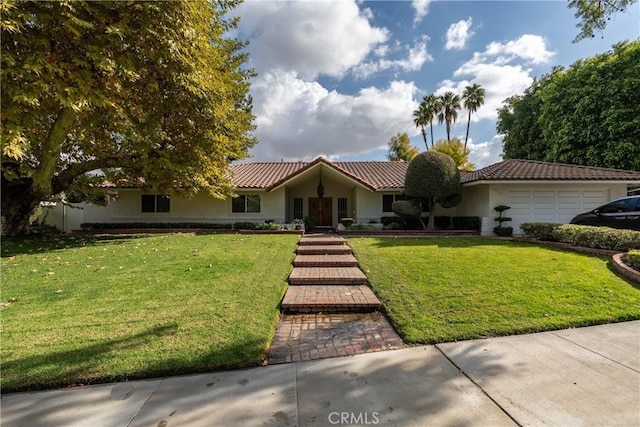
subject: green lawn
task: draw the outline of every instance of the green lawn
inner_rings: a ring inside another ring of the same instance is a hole
[[[2,392],[157,376],[260,364],[264,357],[278,321],[278,304],[285,290],[298,235],[219,235],[168,234],[101,237],[75,237],[4,239],[2,243],[1,336]]]
[[[609,259],[546,248],[532,244],[492,239],[450,237],[446,238],[350,238],[349,242],[394,325],[408,343],[432,343],[491,336],[521,333],[636,319],[640,319],[640,288],[613,273],[608,267]]]

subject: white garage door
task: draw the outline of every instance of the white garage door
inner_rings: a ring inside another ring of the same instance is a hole
[[[550,188],[542,189],[515,188],[507,190],[504,199],[506,205],[512,208],[503,214],[510,217],[514,220],[504,225],[514,226],[514,233],[521,234],[520,224],[527,222],[542,222],[567,223],[576,215],[593,209],[609,201],[609,191],[605,189],[593,189],[587,190],[571,188],[557,189]]]

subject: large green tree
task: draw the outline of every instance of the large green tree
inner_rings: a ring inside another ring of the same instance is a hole
[[[471,115],[477,111],[485,102],[485,90],[479,83],[474,83],[465,87],[462,97],[463,101],[463,105],[468,112],[468,119],[465,137],[464,146],[465,151],[467,147],[470,125]]]
[[[576,42],[586,38],[595,37],[596,32],[602,32],[613,15],[625,11],[632,4],[637,2],[637,0],[569,0],[569,7],[575,10],[575,16],[578,20],[577,27],[581,30],[573,41]]]
[[[407,133],[398,133],[392,137],[388,143],[388,160],[393,161],[410,161],[419,154],[418,148],[412,145],[409,137]]]
[[[392,206],[393,212],[400,216],[415,216],[422,222],[422,212],[429,212],[429,221],[424,229],[435,230],[435,205],[439,204],[446,208],[453,207],[461,201],[461,197],[459,193],[460,181],[460,173],[453,159],[447,155],[436,151],[428,151],[420,154],[409,163],[405,177],[404,193],[411,200],[395,201]]]
[[[499,112],[497,130],[504,134],[504,158],[526,158],[537,160],[623,169],[640,170],[640,144],[638,138],[640,134],[640,41],[617,43],[611,51],[575,63],[567,69],[557,68],[537,81],[522,95],[510,98]]]
[[[236,0],[198,1],[119,1],[101,2],[64,0],[52,2],[3,0],[2,5],[1,37],[2,121],[2,210],[4,231],[13,234],[28,232],[28,216],[41,202],[70,189],[76,183],[91,183],[85,173],[96,170],[123,178],[139,179],[161,191],[173,190],[190,194],[203,190],[218,198],[232,193],[228,167],[230,160],[245,157],[255,141],[250,134],[252,128],[251,100],[248,93],[252,71],[243,68],[246,58],[244,43],[228,35],[238,22],[226,15],[237,4]]]

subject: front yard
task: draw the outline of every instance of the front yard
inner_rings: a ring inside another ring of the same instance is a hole
[[[132,379],[255,365],[263,361],[277,325],[280,298],[284,294],[298,235],[204,235],[182,234],[4,239],[2,249],[0,312],[2,317],[1,350],[3,392]],[[640,290],[608,269],[608,259],[516,242],[470,237],[435,238],[352,238],[348,241],[398,331],[408,343],[431,343],[636,319],[640,319]]]
[[[353,249],[374,290],[385,306],[388,314],[401,336],[409,343],[431,343],[546,330],[636,319],[640,319],[640,289],[613,273],[608,267],[610,259],[542,247],[532,244],[472,237],[451,237],[447,238],[350,238],[348,242]]]
[[[278,322],[279,302],[284,293],[298,235],[217,235],[167,234],[100,237],[75,236],[39,239],[4,239],[2,246],[2,329],[1,334],[2,392],[183,373],[259,364],[263,359]]]

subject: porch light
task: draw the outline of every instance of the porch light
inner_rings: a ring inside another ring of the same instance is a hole
[[[320,171],[320,176],[319,183],[317,187],[317,193],[318,197],[322,198],[324,195],[324,186],[322,183],[322,178],[321,173]]]

